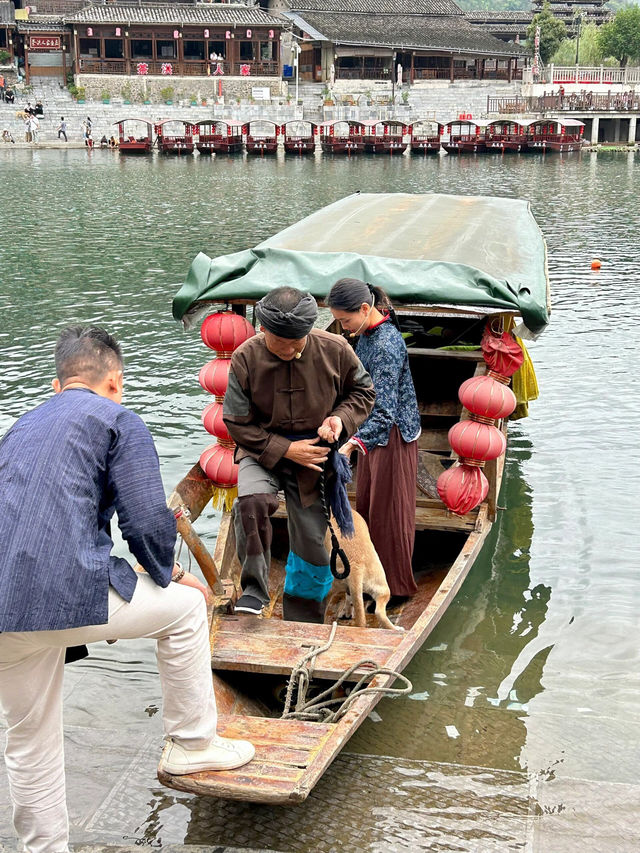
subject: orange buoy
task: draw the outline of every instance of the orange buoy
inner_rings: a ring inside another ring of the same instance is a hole
[[[594,270],[600,270],[602,265],[600,260],[596,258],[592,260],[591,265],[591,269]]]

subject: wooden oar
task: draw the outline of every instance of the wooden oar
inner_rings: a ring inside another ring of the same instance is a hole
[[[178,532],[199,566],[209,586],[216,595],[225,595],[225,590],[220,578],[217,567],[213,558],[196,532],[182,507],[173,508]]]

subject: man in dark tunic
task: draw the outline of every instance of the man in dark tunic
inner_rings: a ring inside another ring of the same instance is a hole
[[[325,544],[326,522],[319,490],[319,479],[329,451],[319,440],[334,442],[350,437],[370,414],[376,396],[370,378],[349,344],[340,336],[312,328],[318,311],[314,298],[292,287],[276,288],[255,305],[261,333],[249,339],[234,352],[224,404],[224,422],[237,445],[236,460],[239,464],[238,498],[233,511],[243,593],[236,604],[236,611],[258,614],[269,601],[268,584],[272,530],[269,518],[278,508],[278,491],[283,490],[286,499],[290,545],[283,600],[284,619],[322,623],[325,605],[332,581]]]

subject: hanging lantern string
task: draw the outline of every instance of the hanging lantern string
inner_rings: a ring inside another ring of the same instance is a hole
[[[497,372],[493,370],[489,370],[487,374],[490,377],[503,384],[508,386],[510,382],[510,377],[504,375]]]

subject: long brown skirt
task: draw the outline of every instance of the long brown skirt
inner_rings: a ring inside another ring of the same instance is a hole
[[[356,508],[368,524],[372,541],[383,565],[392,596],[412,596],[417,590],[412,570],[412,559],[415,537],[415,514],[418,441],[407,443],[403,440],[398,427],[393,425],[387,446],[377,446],[365,456],[359,456],[357,465]]]

